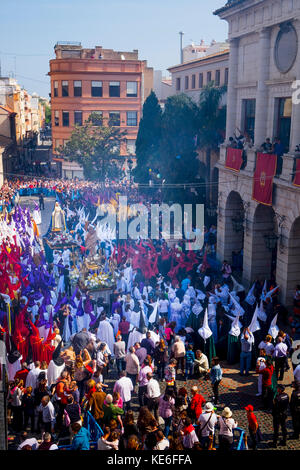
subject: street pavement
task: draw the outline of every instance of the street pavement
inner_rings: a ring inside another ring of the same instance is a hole
[[[266,412],[262,410],[261,396],[256,398],[258,374],[251,373],[249,377],[241,377],[239,374],[239,365],[229,366],[224,360],[221,364],[223,371],[223,379],[219,387],[219,397],[218,414],[225,406],[229,406],[233,412],[234,419],[238,422],[238,426],[243,429],[248,433],[248,423],[246,413],[244,407],[251,403],[254,407],[254,411],[257,417],[263,437],[263,441],[258,445],[258,449],[264,449],[274,450],[271,446],[273,434],[273,422],[271,412]],[[210,382],[202,379],[185,381],[181,379],[181,375],[177,376],[177,388],[184,386],[190,391],[192,386],[197,385],[201,393],[208,402],[212,394],[212,390]],[[51,214],[54,207],[55,200],[52,196],[51,198],[45,198],[45,210],[42,211],[42,223],[39,229],[42,236],[47,232],[49,226]],[[292,366],[289,371],[285,373],[283,384],[286,386],[286,391],[290,396],[292,391],[291,384],[293,380]],[[300,450],[300,440],[288,440],[286,448],[278,446],[276,450]],[[38,202],[38,197],[25,197],[21,199],[21,205],[29,207],[33,210],[34,202]],[[117,376],[116,371],[111,371],[111,377],[105,381],[109,386],[111,392]],[[289,414],[287,422],[288,435],[292,435],[292,424],[290,415]],[[138,401],[135,394],[132,401],[133,410],[138,413]],[[161,382],[161,392],[165,387],[165,383]],[[281,434],[279,440],[281,440]]]

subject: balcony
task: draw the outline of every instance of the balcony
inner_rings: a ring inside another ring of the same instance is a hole
[[[290,186],[296,189],[293,183],[294,177],[295,175],[297,162],[300,158],[300,153],[287,153],[282,156],[282,160],[278,166],[278,170],[276,176],[275,174],[274,183],[279,185]],[[256,154],[257,150],[254,148],[246,150],[246,164],[242,166],[242,168],[239,173],[232,171],[235,175],[245,176],[252,177],[254,173],[255,169],[256,161]],[[223,143],[220,147],[220,156],[217,165],[219,169],[225,168],[227,146]],[[231,171],[229,169],[226,171]]]

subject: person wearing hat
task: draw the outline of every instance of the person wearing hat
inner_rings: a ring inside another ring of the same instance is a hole
[[[252,405],[250,404],[245,407],[245,409],[247,412],[248,425],[249,429],[249,433],[251,437],[252,443],[252,450],[256,450],[257,445],[257,441],[260,441],[262,436],[259,427],[257,419],[254,413],[253,414],[254,409]]]
[[[219,451],[230,451],[233,443],[233,429],[237,427],[238,423],[232,418],[232,413],[229,407],[225,407],[222,412],[222,416],[219,417],[219,424],[220,428],[219,435]]]
[[[290,409],[292,418],[293,430],[293,434],[290,439],[299,439],[300,429],[300,381],[295,381],[292,383],[293,389],[293,391],[291,396],[290,405]]]
[[[210,442],[209,437],[210,435],[215,436],[215,425],[217,424],[218,418],[214,410],[213,403],[207,402],[204,407],[203,411],[198,420],[198,436],[203,449],[207,450]]]
[[[285,387],[282,385],[277,385],[277,394],[273,402],[272,410],[273,422],[273,430],[274,430],[272,447],[277,448],[277,442],[279,435],[279,426],[281,426],[282,436],[282,440],[280,443],[281,446],[286,446],[287,433],[286,424],[287,414],[287,410],[289,406],[289,397],[285,391]]]

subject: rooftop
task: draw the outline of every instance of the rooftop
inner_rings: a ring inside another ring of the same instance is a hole
[[[230,51],[231,50],[227,49],[213,54],[207,55],[203,57],[179,64],[168,68],[167,70],[171,70],[175,68],[182,67],[184,67],[188,65],[204,62],[209,59],[217,58],[228,55]]]
[[[224,7],[221,8],[213,12],[214,15],[219,15],[219,14],[224,12],[229,9],[245,2],[247,0],[228,0]]]
[[[56,59],[81,59],[104,60],[139,60],[138,55],[138,50],[133,50],[132,52],[124,51],[115,51],[112,49],[105,49],[100,46],[96,46],[93,48],[83,48],[80,42],[64,42],[60,41],[55,44],[54,49],[56,55]]]

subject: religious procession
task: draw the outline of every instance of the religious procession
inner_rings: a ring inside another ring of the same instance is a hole
[[[184,240],[168,239],[120,239],[121,213],[116,227],[109,223],[108,207],[117,207],[120,197],[127,197],[126,222],[128,226],[136,215],[135,205],[149,206],[152,202],[133,185],[110,182],[106,186],[93,183],[55,179],[25,179],[5,181],[1,191],[3,203],[0,225],[0,304],[1,347],[6,353],[1,359],[7,374],[6,406],[9,450],[209,450],[232,451],[284,448],[300,439],[300,367],[292,358],[298,355],[300,332],[299,285],[295,293],[294,316],[289,316],[286,307],[279,302],[279,287],[267,279],[258,279],[247,292],[228,262],[217,264],[212,247],[216,242],[216,226],[207,227],[202,249],[190,251]],[[52,207],[45,233],[41,233],[41,223],[45,216],[44,199]],[[29,196],[36,200],[31,210],[21,201]],[[285,390],[286,385],[293,387],[291,397]]]

